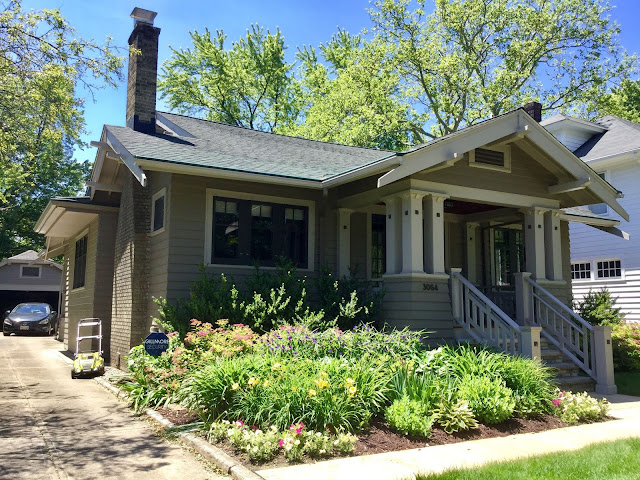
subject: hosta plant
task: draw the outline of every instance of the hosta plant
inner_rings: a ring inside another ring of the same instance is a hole
[[[467,401],[461,400],[454,401],[452,400],[444,400],[437,403],[433,412],[433,416],[434,420],[446,433],[451,434],[456,432],[478,428],[478,423]]]

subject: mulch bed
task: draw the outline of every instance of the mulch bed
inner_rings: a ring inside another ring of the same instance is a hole
[[[515,418],[492,426],[480,424],[478,429],[450,434],[434,427],[430,438],[407,437],[393,432],[386,423],[380,420],[374,420],[371,424],[369,431],[358,435],[358,439],[353,456],[367,455],[446,444],[525,433],[534,433],[568,426],[557,417],[548,415],[530,419]],[[230,455],[238,459],[242,464],[254,470],[283,467],[289,465],[281,454],[273,460],[263,464],[251,464],[247,455],[237,452],[227,441],[215,445]],[[155,410],[176,425],[182,425],[198,421],[197,415],[177,407],[171,406],[167,408],[159,408]],[[314,463],[315,460],[305,458],[302,463]]]

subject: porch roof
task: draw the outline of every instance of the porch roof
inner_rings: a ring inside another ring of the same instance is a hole
[[[400,165],[378,178],[378,187],[382,187],[424,171],[449,167],[462,159],[465,154],[477,148],[498,145],[503,145],[523,140],[525,137],[544,153],[545,158],[558,169],[562,171],[566,179],[561,181],[556,185],[550,185],[548,191],[549,195],[560,195],[583,189],[589,192],[594,201],[588,203],[606,203],[623,218],[628,221],[630,216],[616,200],[621,197],[620,192],[602,178],[589,166],[569,150],[521,108],[482,122],[416,147],[400,154],[401,161]],[[572,201],[568,206],[576,205]]]

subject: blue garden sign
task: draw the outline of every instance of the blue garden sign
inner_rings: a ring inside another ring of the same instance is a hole
[[[166,334],[159,332],[150,333],[145,339],[144,342],[145,351],[149,354],[153,356],[160,356],[163,352],[167,350],[169,345],[169,338]]]

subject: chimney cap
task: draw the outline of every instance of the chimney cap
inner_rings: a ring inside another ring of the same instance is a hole
[[[135,7],[132,12],[130,16],[134,19],[134,24],[139,22],[148,24],[153,25],[154,20],[157,15],[157,12],[155,12],[137,7]]]

